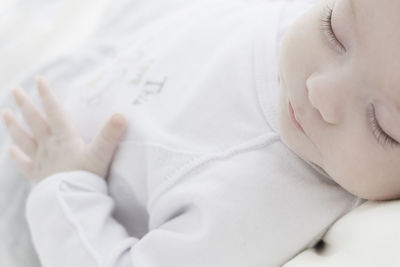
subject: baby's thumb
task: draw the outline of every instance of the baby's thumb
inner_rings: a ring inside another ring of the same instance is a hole
[[[123,115],[119,114],[114,114],[106,123],[102,129],[94,139],[91,144],[91,149],[92,147],[94,153],[99,153],[97,156],[106,162],[103,162],[108,165],[111,161],[116,149],[122,138],[126,128],[126,120]]]

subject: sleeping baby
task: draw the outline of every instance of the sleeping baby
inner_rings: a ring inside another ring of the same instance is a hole
[[[396,56],[399,38],[392,30],[392,26],[399,23],[400,2],[395,0],[367,0],[275,1],[204,0],[200,1],[148,1],[139,8],[130,0],[111,10],[96,33],[79,50],[46,65],[37,81],[37,88],[31,98],[24,90],[15,88],[12,92],[26,125],[19,121],[11,110],[2,111],[3,120],[15,145],[8,151],[18,170],[33,182],[26,204],[26,216],[34,246],[43,267],[57,266],[158,267],[204,267],[281,266],[304,249],[313,247],[336,220],[368,199],[383,200],[400,197],[400,185],[398,179],[400,130],[396,123],[398,112],[396,105]],[[33,99],[37,91],[42,107]]]

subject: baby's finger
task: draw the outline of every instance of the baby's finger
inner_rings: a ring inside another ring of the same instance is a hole
[[[4,111],[3,110],[2,115],[3,119],[10,135],[15,144],[26,154],[30,157],[33,158],[36,152],[37,146],[37,142],[29,132],[27,132],[17,120],[11,111],[8,109]]]
[[[32,176],[34,164],[32,160],[21,151],[18,147],[14,146],[13,146],[8,149],[9,155],[19,171],[26,177],[32,180]]]
[[[109,119],[103,128],[95,138],[91,144],[92,148],[94,152],[101,156],[105,164],[109,164],[119,143],[120,142],[126,128],[126,121],[124,117],[119,114],[115,114]]]
[[[67,115],[60,102],[48,84],[43,77],[37,77],[37,83],[38,91],[42,101],[43,106],[47,116],[50,126],[55,134],[58,132],[62,132],[69,131],[73,128],[69,119]]]
[[[23,90],[19,88],[15,88],[13,91],[13,95],[21,111],[25,121],[28,125],[37,141],[40,141],[49,136],[51,132],[49,127],[45,119],[38,108],[35,105],[31,99],[27,96]]]

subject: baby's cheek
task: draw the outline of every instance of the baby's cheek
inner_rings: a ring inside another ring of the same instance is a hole
[[[364,173],[366,186],[366,194],[365,198],[372,200],[390,200],[399,198],[400,194],[400,156],[396,150],[388,146],[384,147],[380,145],[375,145],[376,149],[375,150],[373,145],[369,146],[368,161],[364,166]],[[362,179],[360,182],[364,182]]]
[[[399,175],[393,175],[392,170],[383,168],[382,166],[378,166],[373,164],[364,165],[364,169],[361,171],[359,167],[354,169],[358,171],[349,171],[347,174],[345,189],[346,189],[353,194],[365,199],[379,201],[397,199],[400,195],[400,180]]]
[[[371,192],[372,197],[368,199],[377,200],[391,200],[400,198],[400,167],[399,169],[400,162],[389,166],[384,166],[376,170],[375,171],[375,176],[370,178],[375,180],[373,184],[376,185],[371,188]]]
[[[324,169],[331,178],[344,189],[349,192],[360,197],[365,196],[370,191],[371,183],[366,166],[369,166],[365,162],[365,158],[360,157],[354,148],[353,149],[347,145],[340,144],[335,144],[327,149],[323,149],[323,161],[322,165]]]

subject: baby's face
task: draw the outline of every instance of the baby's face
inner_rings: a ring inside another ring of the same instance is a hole
[[[400,197],[400,33],[400,0],[322,0],[297,20],[284,36],[280,50],[279,66],[281,85],[279,109],[279,119],[282,137],[291,149],[301,157],[320,166],[339,184],[350,192],[363,198],[377,200],[386,200]],[[299,131],[289,116],[289,100],[293,107],[295,114],[305,133]],[[330,20],[329,7],[333,8]]]

